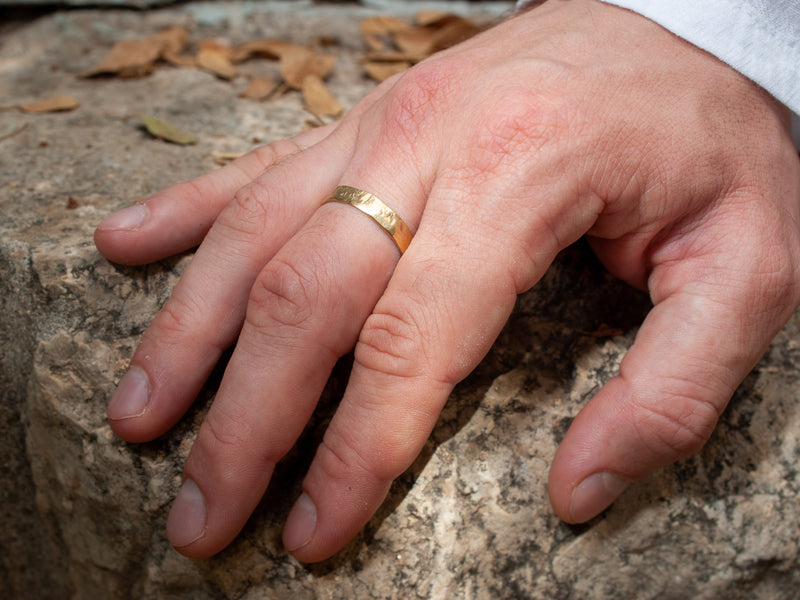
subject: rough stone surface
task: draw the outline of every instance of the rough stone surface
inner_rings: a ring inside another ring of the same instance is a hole
[[[610,510],[584,527],[567,527],[551,513],[545,487],[548,464],[573,415],[616,370],[649,303],[645,296],[608,277],[580,243],[565,252],[535,290],[521,298],[510,323],[480,368],[456,390],[421,457],[396,483],[381,511],[347,549],[323,565],[303,566],[284,553],[279,532],[314,448],[342,390],[348,361],[341,362],[300,444],[280,466],[264,500],[235,544],[215,558],[194,562],[175,553],[163,538],[164,523],[192,437],[213,395],[215,376],[195,407],[176,429],[156,442],[133,446],[114,438],[105,420],[105,405],[144,328],[171,291],[189,255],[141,268],[118,267],[100,258],[91,241],[93,226],[105,215],[156,189],[214,168],[213,152],[247,150],[256,143],[299,132],[307,118],[295,94],[266,105],[237,98],[244,81],[226,83],[200,71],[165,68],[142,80],[77,79],[117,38],[151,34],[167,24],[187,24],[194,37],[221,36],[237,41],[272,35],[303,42],[327,34],[345,39],[331,88],[349,106],[370,87],[359,73],[355,23],[365,9],[320,8],[303,12],[281,10],[224,19],[226,7],[206,4],[143,13],[79,11],[57,13],[0,30],[0,97],[5,105],[65,92],[82,101],[76,112],[39,115],[0,111],[0,437],[0,581],[3,598],[214,599],[325,598],[772,599],[796,598],[800,583],[800,478],[797,467],[800,456],[800,317],[795,315],[736,394],[711,441],[701,453],[630,488]],[[137,124],[140,113],[156,113],[199,135],[199,144],[183,148],[148,138]],[[613,337],[592,336],[604,323],[623,332]]]

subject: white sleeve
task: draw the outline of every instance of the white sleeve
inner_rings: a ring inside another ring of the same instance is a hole
[[[793,111],[793,129],[796,142],[800,145],[800,0],[601,0],[607,3],[629,9],[650,19],[677,35],[712,54],[761,86]],[[518,0],[518,8],[528,4],[532,0]]]

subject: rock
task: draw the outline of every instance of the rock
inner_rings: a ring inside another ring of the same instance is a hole
[[[263,104],[237,98],[239,88],[198,70],[165,68],[137,81],[77,79],[117,36],[149,35],[168,24],[187,24],[194,37],[255,35],[305,41],[327,34],[354,41],[357,10],[337,8],[299,14],[285,12],[254,15],[236,32],[227,20],[199,25],[187,7],[143,13],[81,10],[52,14],[11,30],[0,48],[0,97],[22,101],[67,92],[82,103],[73,112],[36,115],[0,112],[0,311],[0,448],[2,452],[0,570],[4,597],[229,599],[284,598],[709,598],[793,598],[800,585],[800,479],[797,468],[800,444],[800,316],[793,317],[737,393],[704,451],[630,488],[610,510],[587,525],[572,528],[557,520],[547,501],[546,478],[551,458],[572,417],[617,367],[649,306],[646,296],[607,276],[582,243],[565,251],[537,288],[523,297],[503,334],[480,367],[455,391],[421,457],[396,483],[378,515],[343,553],[320,565],[301,566],[280,548],[280,529],[318,441],[342,391],[349,361],[339,364],[314,419],[293,452],[280,464],[268,493],[239,538],[216,558],[194,562],[175,553],[164,539],[164,523],[194,434],[213,395],[217,373],[188,416],[171,432],[153,443],[131,446],[114,437],[105,420],[105,405],[144,329],[167,297],[190,256],[179,256],[140,269],[112,265],[99,256],[92,243],[93,226],[106,214],[168,184],[214,168],[213,153],[246,151],[258,143],[300,132],[307,117],[296,94]],[[339,63],[330,88],[349,107],[371,86],[359,75],[357,42],[338,47]],[[150,138],[137,126],[140,113],[159,114],[199,136],[197,145],[182,148]]]

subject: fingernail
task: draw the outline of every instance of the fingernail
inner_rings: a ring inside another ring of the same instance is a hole
[[[291,510],[283,533],[283,540],[286,548],[290,553],[306,545],[311,541],[316,526],[317,514],[315,506],[313,502],[307,494],[303,493],[298,499]]]
[[[166,525],[167,536],[171,544],[178,548],[184,547],[201,538],[205,534],[207,516],[206,505],[201,491],[192,479],[187,478],[181,487],[172,506]]]
[[[144,223],[149,215],[149,209],[143,204],[137,203],[114,213],[106,218],[98,225],[98,229],[105,230],[134,230],[140,228]]]
[[[586,522],[597,515],[613,503],[622,492],[626,489],[630,482],[619,476],[608,472],[599,472],[586,477],[572,492],[570,507],[570,514],[573,521],[577,523]]]
[[[142,369],[132,365],[127,373],[121,379],[110,401],[107,411],[108,419],[117,420],[139,417],[145,413],[150,394],[150,383],[147,375]]]

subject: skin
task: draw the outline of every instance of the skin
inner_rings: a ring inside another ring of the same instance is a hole
[[[166,525],[170,541],[186,556],[207,558],[233,541],[265,491],[275,463],[291,448],[309,417],[336,359],[354,348],[356,360],[345,396],[321,443],[284,530],[284,545],[301,561],[321,561],[341,549],[377,510],[390,486],[419,453],[453,387],[479,363],[506,322],[518,295],[535,285],[560,250],[585,235],[611,273],[650,292],[654,304],[616,376],[580,411],[550,467],[549,492],[554,511],[567,522],[584,522],[606,509],[628,484],[702,448],[735,389],[800,302],[800,162],[789,133],[789,112],[762,90],[722,63],[636,14],[591,0],[554,0],[507,21],[379,86],[339,123],[261,148],[223,169],[167,189],[107,219],[95,232],[96,245],[110,261],[144,264],[201,244],[172,296],[146,332],[108,409],[112,429],[124,439],[138,443],[161,435],[182,417],[225,348],[236,345],[221,385],[185,466],[184,482]],[[416,234],[402,259],[392,240],[360,211],[325,199],[341,183],[371,191],[400,214]]]

